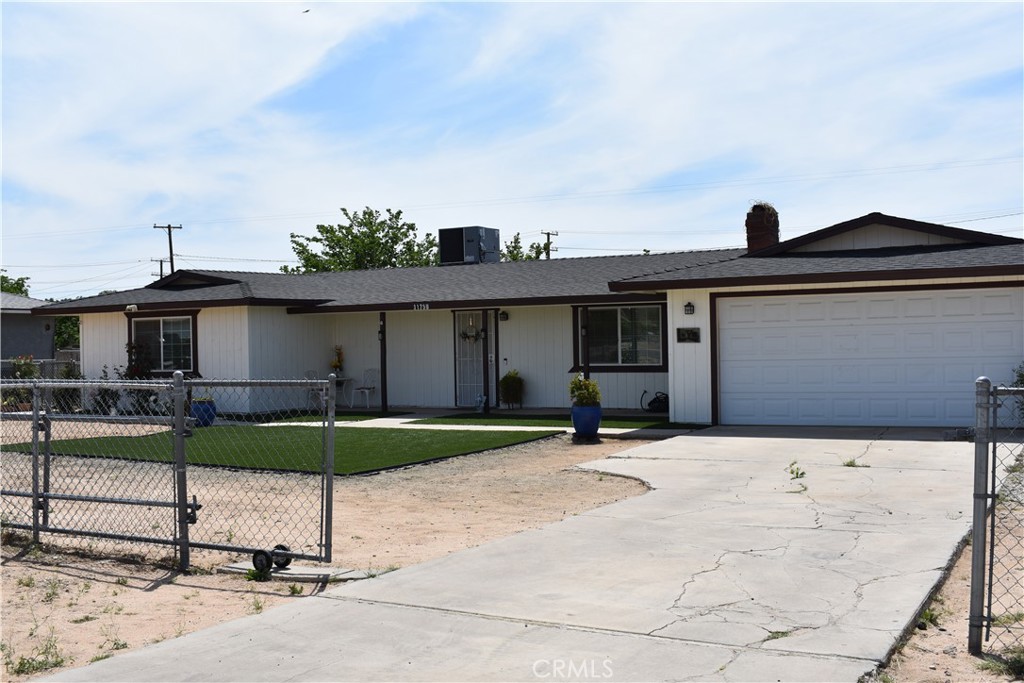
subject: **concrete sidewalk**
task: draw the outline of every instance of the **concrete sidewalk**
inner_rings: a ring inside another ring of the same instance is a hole
[[[418,412],[366,420],[339,420],[335,422],[336,427],[406,429],[450,431],[517,431],[528,432],[546,431],[574,433],[574,428],[535,426],[474,424],[472,422],[443,424],[420,424],[419,420],[462,414],[466,411],[448,411]],[[696,430],[689,428],[672,429],[668,428],[626,428],[600,427],[599,437],[619,439],[652,440],[662,440],[691,433]],[[264,427],[284,427],[305,426],[320,428],[322,423],[318,422],[275,422],[260,425]],[[557,417],[565,417],[565,411],[561,411]],[[636,418],[636,413],[630,413],[629,417]],[[612,414],[607,418],[614,419]]]
[[[792,429],[716,428],[641,447],[586,466],[591,469],[641,478],[654,487],[651,492],[553,524],[372,579],[336,588],[317,596],[55,676],[50,680],[340,681],[344,680],[531,681],[575,680],[854,681],[886,657],[926,599],[970,524],[972,445],[941,441],[941,430]]]

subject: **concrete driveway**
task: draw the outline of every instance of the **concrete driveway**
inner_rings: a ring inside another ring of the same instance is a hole
[[[935,585],[970,524],[972,444],[942,441],[942,430],[831,428],[715,428],[626,451],[616,457],[586,464],[588,468],[642,479],[653,488],[649,493],[553,524],[373,579],[346,585],[286,606],[54,676],[52,680],[338,681],[345,680],[659,681],[664,680],[757,681],[855,681],[886,658]]]

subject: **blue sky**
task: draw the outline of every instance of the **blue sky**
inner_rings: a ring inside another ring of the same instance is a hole
[[[317,224],[340,221],[340,207],[398,209],[424,233],[462,224],[496,227],[507,242],[518,231],[527,243],[556,230],[557,257],[741,246],[744,214],[753,200],[769,200],[779,209],[784,239],[875,211],[1020,237],[1024,207],[1024,12],[1020,3],[565,3],[479,4],[233,3],[2,3],[2,266],[11,277],[28,276],[32,296],[58,299],[146,285],[167,253],[167,236],[152,225],[183,225],[174,235],[177,268],[275,270],[292,259],[289,233],[312,234]]]

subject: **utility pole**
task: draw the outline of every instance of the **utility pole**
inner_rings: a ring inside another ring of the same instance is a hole
[[[149,259],[153,262],[157,262],[160,264],[159,273],[159,277],[162,279],[164,276],[164,264],[169,259],[163,258],[157,259]],[[157,276],[157,273],[151,273],[152,276]]]
[[[548,261],[550,259],[550,255],[552,251],[557,251],[557,247],[552,247],[551,242],[552,236],[557,236],[560,234],[556,231],[541,231],[541,234],[546,236],[546,241],[544,250],[545,252],[545,257]]]
[[[167,230],[169,249],[169,259],[170,271],[172,274],[175,272],[173,250],[172,231],[176,229],[182,229],[182,225],[174,226],[169,224],[165,226],[159,226],[154,224],[154,229]]]

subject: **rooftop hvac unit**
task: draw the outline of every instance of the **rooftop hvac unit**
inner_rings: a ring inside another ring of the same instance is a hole
[[[439,248],[441,265],[455,265],[479,263],[495,263],[500,261],[500,235],[498,229],[476,226],[440,229],[438,233]]]

